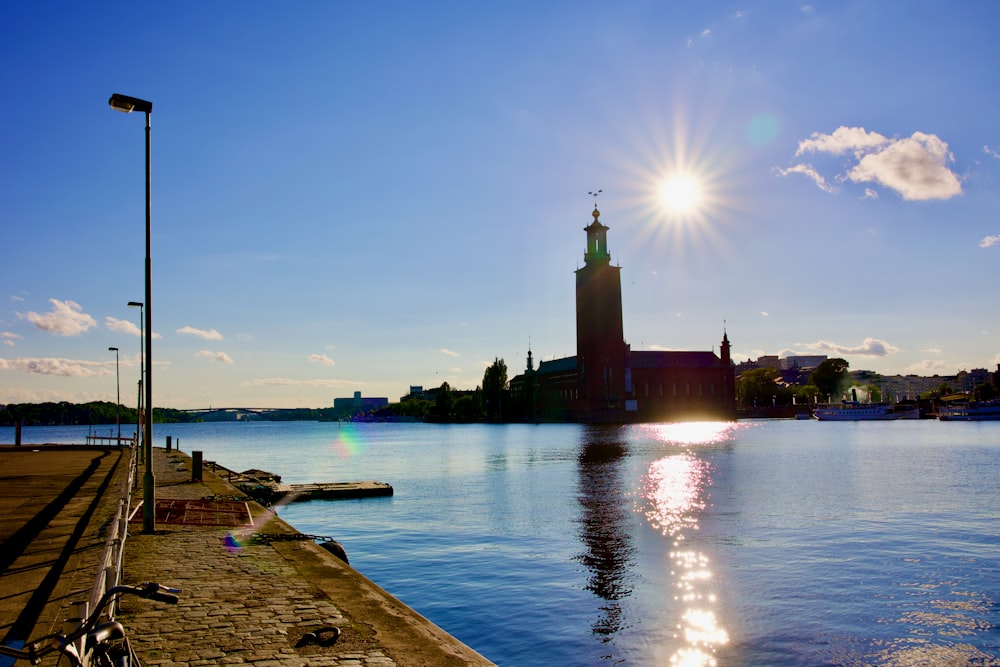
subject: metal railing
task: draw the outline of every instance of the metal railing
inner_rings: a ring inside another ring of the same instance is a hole
[[[130,439],[131,444],[127,476],[122,481],[115,515],[110,526],[110,531],[106,541],[97,576],[94,583],[89,603],[78,603],[93,609],[107,591],[119,584],[125,545],[128,534],[128,524],[133,482],[137,478],[138,462],[138,439]],[[115,603],[111,602],[104,610],[108,620],[113,620],[115,612]],[[78,609],[77,613],[80,618],[87,618],[87,608]]]

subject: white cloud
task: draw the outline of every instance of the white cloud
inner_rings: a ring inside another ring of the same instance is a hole
[[[127,320],[123,320],[109,316],[106,316],[105,321],[106,328],[115,332],[136,336],[141,336],[140,328],[134,323]]]
[[[769,312],[765,311],[761,311],[760,314],[763,317],[769,317]]]
[[[113,362],[99,362],[54,358],[30,358],[8,359],[0,358],[0,370],[15,370],[30,374],[36,375],[70,377],[90,377],[113,374],[113,372],[109,366],[113,366]]]
[[[940,354],[943,352],[942,349],[938,348],[927,348],[920,351],[933,354]]]
[[[808,139],[801,141],[795,155],[796,158],[805,153],[821,152],[841,155],[849,151],[859,156],[872,149],[882,146],[889,142],[887,138],[875,132],[868,132],[863,128],[851,128],[842,126],[830,134],[815,132]]]
[[[310,362],[317,363],[327,366],[331,366],[335,365],[335,361],[326,355],[318,354],[311,354],[308,358]]]
[[[197,329],[189,326],[185,326],[177,330],[177,334],[187,334],[196,336],[206,340],[221,340],[224,338],[216,329],[204,330]]]
[[[983,238],[979,243],[979,247],[984,248],[991,247],[999,243],[1000,243],[1000,235],[990,235]]]
[[[852,182],[877,183],[896,191],[906,200],[917,200],[948,199],[962,193],[961,183],[956,175],[947,167],[947,163],[955,161],[946,143],[936,136],[916,131],[911,137],[895,141],[880,151],[865,155],[846,175]]]
[[[20,339],[24,338],[20,335],[9,331],[0,332],[0,340],[6,345],[11,347],[15,345],[15,339]]]
[[[988,145],[983,146],[983,152],[992,157],[1000,159],[1000,153],[999,153]]]
[[[836,354],[863,356],[884,357],[899,351],[898,348],[884,341],[868,337],[863,342],[860,346],[846,346],[827,341],[819,341],[815,343],[805,344],[808,348]]]
[[[96,325],[96,320],[88,314],[82,312],[82,307],[77,303],[71,300],[61,301],[53,298],[49,300],[53,307],[51,312],[44,314],[39,314],[32,311],[23,317],[38,328],[59,336],[73,336],[80,335]]]
[[[450,350],[446,348],[442,348],[441,347],[440,352],[446,355],[454,357],[459,357],[460,353]]]
[[[207,350],[197,352],[196,357],[201,358],[210,358],[222,363],[232,365],[234,362],[225,352],[214,352]]]
[[[869,132],[863,128],[841,126],[831,134],[815,133],[799,144],[795,157],[799,157],[806,153],[825,153],[840,156],[849,153],[858,161],[844,173],[837,176],[836,180],[877,184],[895,191],[905,200],[915,201],[951,198],[962,193],[961,181],[947,165],[955,160],[946,143],[935,135],[917,131],[907,138],[890,139],[876,132]],[[786,169],[778,169],[779,174],[801,173],[811,178],[818,187],[827,192],[833,191],[825,178],[815,170],[811,164],[799,164]],[[866,187],[865,198],[877,198],[877,191]]]

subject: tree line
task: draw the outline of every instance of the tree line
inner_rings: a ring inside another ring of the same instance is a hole
[[[757,368],[742,373],[737,380],[737,394],[740,406],[744,408],[793,405],[820,402],[837,402],[853,388],[860,391],[874,402],[883,401],[882,388],[876,383],[854,383],[849,372],[849,362],[840,358],[832,358],[823,361],[810,375],[805,385],[788,385],[780,383],[781,373],[775,368]],[[997,388],[988,382],[975,388],[975,394],[983,400],[997,396]],[[932,398],[952,393],[952,388],[944,382],[933,391],[922,394],[920,398]]]
[[[116,424],[119,416],[122,424],[135,424],[137,420],[137,411],[135,407],[117,406],[113,402],[95,401],[81,404],[65,402],[56,402],[9,404],[0,409],[0,425],[12,426],[19,422],[25,426]],[[153,421],[159,423],[178,423],[200,421],[193,413],[167,408],[154,408]]]
[[[333,420],[355,418],[390,419],[403,417],[426,421],[450,422],[499,421],[504,419],[509,393],[509,384],[506,365],[503,359],[498,358],[485,370],[482,385],[471,391],[453,390],[447,381],[434,391],[434,400],[412,398],[393,404],[367,415],[353,415],[346,411],[330,408],[277,410],[255,415],[254,419],[273,421],[286,421]],[[113,402],[96,401],[80,404],[57,402],[10,404],[0,409],[0,426],[12,426],[19,422],[25,426],[116,424],[119,417],[122,424],[135,424],[138,420],[136,407],[116,406]],[[219,417],[168,408],[155,407],[152,414],[154,423],[174,423],[199,422]]]

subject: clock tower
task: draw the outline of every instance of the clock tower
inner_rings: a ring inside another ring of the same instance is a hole
[[[587,243],[583,267],[576,270],[576,307],[578,394],[575,402],[580,413],[587,420],[601,421],[614,420],[624,412],[627,389],[626,366],[627,347],[624,341],[623,332],[620,267],[611,265],[611,257],[607,247],[607,227],[599,221],[600,212],[595,205],[592,223],[585,228]]]

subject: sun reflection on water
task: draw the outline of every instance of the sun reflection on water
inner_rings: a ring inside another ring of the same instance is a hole
[[[708,555],[695,549],[682,548],[690,534],[698,530],[700,513],[707,507],[712,470],[711,463],[693,453],[692,448],[725,442],[732,437],[737,424],[712,422],[648,425],[649,432],[658,442],[684,449],[654,461],[649,466],[643,480],[641,510],[649,524],[663,535],[672,539],[671,574],[675,589],[674,599],[681,609],[674,634],[680,645],[671,655],[670,664],[680,667],[710,667],[716,665],[715,651],[729,642],[729,635],[720,623],[715,610],[718,600],[713,588],[713,573]]]

